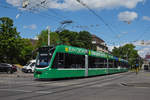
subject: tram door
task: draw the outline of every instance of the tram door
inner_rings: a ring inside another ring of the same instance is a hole
[[[85,77],[89,76],[88,75],[88,55],[85,55]]]

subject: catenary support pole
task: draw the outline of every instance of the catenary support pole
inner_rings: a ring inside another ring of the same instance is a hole
[[[88,75],[88,55],[85,55],[85,77],[89,76]]]

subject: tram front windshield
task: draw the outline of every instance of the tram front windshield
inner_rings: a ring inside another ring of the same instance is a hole
[[[39,68],[44,68],[49,66],[50,61],[52,57],[52,55],[54,51],[55,50],[45,51],[46,50],[42,51],[44,50],[40,51],[39,52],[36,63],[36,67]]]

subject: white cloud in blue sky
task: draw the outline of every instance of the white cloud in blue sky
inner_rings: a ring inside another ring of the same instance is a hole
[[[145,55],[148,53],[150,53],[150,46],[146,46],[148,47],[143,48],[140,50],[138,50],[138,54],[142,57],[145,58]]]
[[[134,45],[137,46],[144,46],[142,47],[146,46],[150,46],[150,40],[144,40],[146,41],[142,40],[141,40],[134,42]]]
[[[17,14],[16,17],[17,20],[20,16],[20,14]]]
[[[138,14],[135,12],[126,11],[124,12],[119,13],[118,17],[120,21],[127,22],[132,22],[134,20],[138,18]]]
[[[21,4],[21,0],[6,0],[6,2],[13,5],[14,6],[20,6]]]
[[[23,26],[24,29],[28,29],[35,30],[37,28],[36,24],[30,24],[32,25],[27,25]]]
[[[141,47],[141,49],[138,49],[138,54],[142,57],[144,58],[147,53],[150,52],[150,40],[144,40],[146,41],[142,40],[140,40],[133,43],[136,47]]]
[[[150,17],[148,16],[143,16],[143,18],[141,19],[148,21],[150,21]]]
[[[144,0],[79,0],[83,2],[89,6],[94,9],[111,9],[120,7],[131,8],[129,9],[135,8],[138,3],[142,3],[146,1]],[[45,1],[42,5],[48,8],[52,8],[64,10],[76,10],[85,9],[85,7],[84,7],[75,0],[45,0],[47,1],[43,0],[28,0],[29,2],[29,6],[32,7],[37,7],[37,5],[41,4],[41,2]],[[6,0],[8,3],[14,6],[21,6],[22,3],[20,2],[23,0]],[[39,6],[38,7],[39,9]]]

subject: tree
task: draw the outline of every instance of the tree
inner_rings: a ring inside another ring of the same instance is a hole
[[[132,44],[127,44],[118,48],[115,47],[112,51],[112,53],[113,55],[118,57],[121,58],[128,60],[128,61],[130,65],[134,65],[140,62],[136,60],[140,58],[140,56],[138,54],[137,50],[135,50],[135,46]]]
[[[23,65],[27,63],[27,62],[33,58],[32,56],[34,56],[32,53],[34,49],[34,48],[30,40],[28,39],[21,39],[21,41],[20,41],[22,46],[20,54],[18,61],[19,63]]]
[[[19,31],[18,33],[15,27],[13,27],[13,20],[9,19],[11,18],[6,17],[2,17],[1,19],[0,17],[0,59],[1,57],[0,62],[16,63],[17,63],[17,60],[19,57],[20,52],[22,47],[20,42],[21,38],[19,35]]]
[[[43,46],[49,45],[48,44],[48,30],[45,30],[41,31],[41,32],[38,36],[38,40],[36,46],[36,48]],[[56,32],[51,32],[50,35],[50,45],[55,45],[59,44],[60,41],[59,36]]]
[[[62,44],[68,45],[77,46],[76,41],[77,41],[78,33],[76,32],[71,31],[67,30],[63,30],[63,31],[59,33],[58,32],[61,43]]]
[[[81,45],[78,46],[88,49],[92,49],[93,45],[92,47],[92,37],[90,33],[86,31],[80,31],[78,37],[78,41],[81,41]]]
[[[28,55],[32,55],[33,47],[29,39],[22,39],[19,34],[21,33],[17,32],[16,26],[15,28],[13,25],[13,20],[7,17],[3,17],[1,18],[0,19],[0,59],[1,57],[0,62],[15,64],[13,63],[18,63],[23,65],[24,64],[30,59],[31,59],[31,56],[26,56]]]
[[[86,31],[77,32],[66,30],[64,30],[58,33],[54,32],[52,32],[50,34],[51,45],[56,45],[61,44],[74,46],[88,49],[93,49],[92,41],[92,37],[90,33]],[[37,48],[41,46],[47,45],[48,31],[46,30],[44,30],[39,34],[38,39],[37,46],[36,46]]]
[[[77,32],[66,30],[65,30],[59,33],[59,35],[60,39],[62,44],[68,45],[75,46],[88,49],[92,49],[92,38],[90,33],[86,31],[80,31],[79,33]]]

